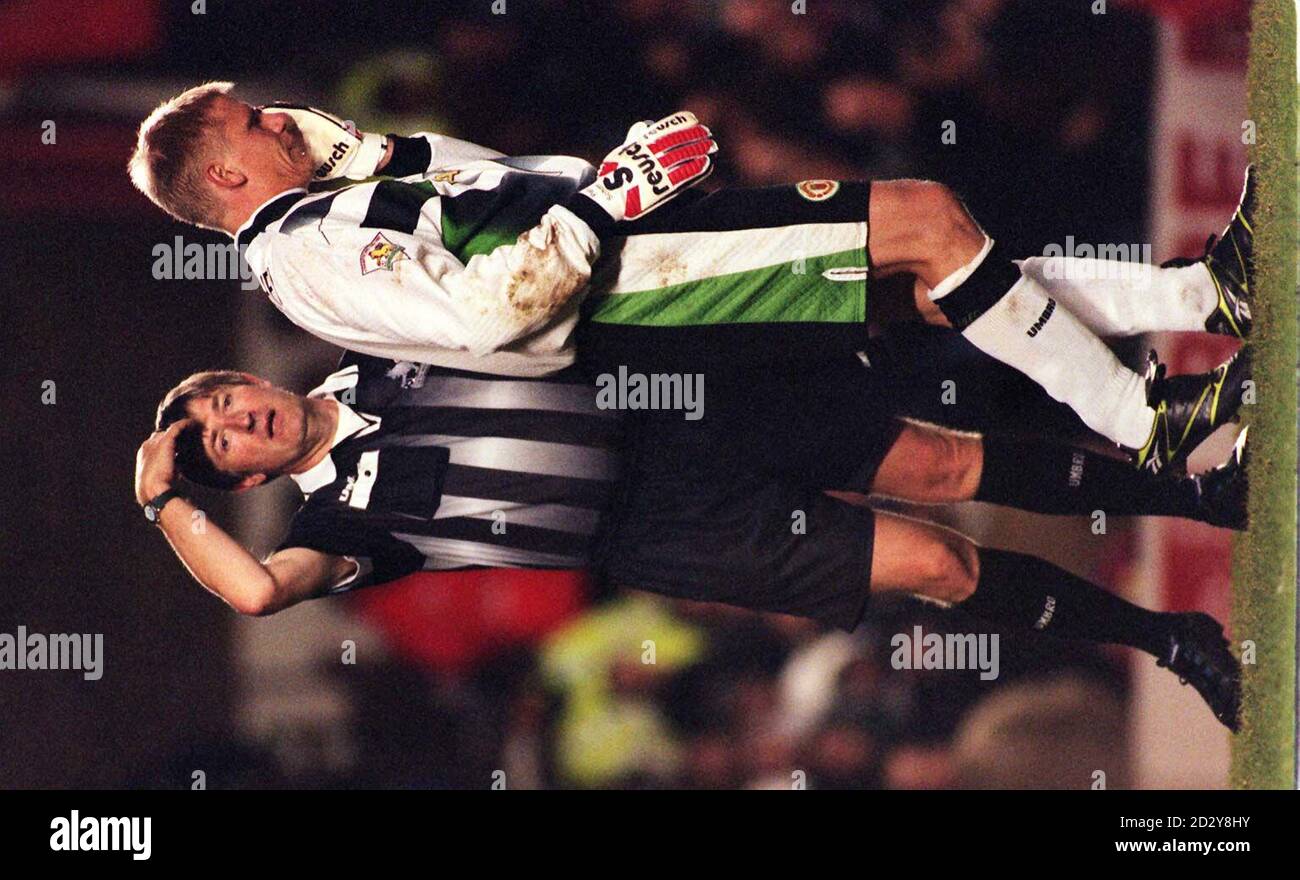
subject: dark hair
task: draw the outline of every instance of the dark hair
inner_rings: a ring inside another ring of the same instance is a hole
[[[255,384],[245,374],[227,370],[197,372],[184,380],[166,394],[158,407],[154,430],[162,431],[175,422],[188,417],[188,405],[193,400],[209,396],[220,387]],[[221,471],[211,461],[203,444],[203,430],[200,424],[195,423],[182,430],[176,439],[176,462],[178,473],[190,482],[211,488],[229,491],[239,484],[245,475]]]

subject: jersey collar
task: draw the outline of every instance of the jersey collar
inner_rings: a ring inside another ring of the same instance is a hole
[[[328,377],[321,386],[309,393],[308,397],[334,399],[338,407],[338,423],[334,437],[331,442],[331,451],[346,440],[371,434],[380,428],[382,421],[380,417],[358,412],[338,400],[336,392],[355,386],[357,379],[357,370],[354,365]],[[331,454],[327,454],[321,461],[303,473],[290,475],[305,495],[309,495],[319,489],[334,482],[337,476],[337,471]]]
[[[281,193],[264,202],[236,232],[234,236],[236,246],[240,248],[245,247],[271,224],[282,218],[294,205],[307,195],[308,191],[304,188],[295,188]]]

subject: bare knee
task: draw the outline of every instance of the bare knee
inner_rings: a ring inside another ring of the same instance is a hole
[[[982,442],[978,436],[935,427],[908,423],[878,471],[872,487],[876,493],[920,503],[948,503],[972,500],[977,492],[982,470]]]
[[[985,236],[970,214],[965,205],[948,186],[928,180],[915,197],[918,201],[917,211],[922,225],[926,251],[933,254],[936,261],[942,258],[961,266],[968,262],[976,256],[983,245]]]
[[[898,180],[873,184],[873,203],[877,188],[885,188],[880,197],[882,207],[878,217],[872,217],[872,237],[889,233],[889,253],[877,255],[873,250],[873,258],[892,263],[898,268],[915,273],[921,281],[931,288],[948,275],[974,258],[982,247],[985,236],[956,194],[945,184],[926,180]],[[888,225],[889,229],[879,229],[877,225]]]
[[[949,603],[961,602],[974,593],[978,581],[979,571],[978,547],[962,535],[944,530],[942,534],[920,554],[917,561],[918,593],[929,598]]]
[[[978,436],[932,428],[926,441],[930,448],[929,460],[931,464],[928,490],[936,500],[951,501],[964,501],[973,499],[978,488],[981,453],[981,444]]]
[[[974,593],[979,576],[979,559],[977,547],[961,534],[936,524],[881,511],[876,516],[874,549],[872,554],[871,583],[873,591],[906,593],[949,603],[960,602]]]

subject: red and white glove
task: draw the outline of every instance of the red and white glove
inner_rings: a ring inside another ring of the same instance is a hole
[[[603,210],[614,222],[638,219],[666,203],[681,192],[706,178],[714,168],[711,155],[717,151],[717,145],[707,127],[699,123],[694,114],[681,110],[655,123],[641,122],[632,126],[625,143],[607,155],[599,167],[597,180],[580,192]]]
[[[317,167],[313,176],[318,182],[343,177],[360,180],[373,176],[386,151],[386,140],[383,135],[358,131],[354,124],[317,109],[305,106],[282,103],[265,105],[264,110],[286,114],[292,118],[301,132],[309,154]]]

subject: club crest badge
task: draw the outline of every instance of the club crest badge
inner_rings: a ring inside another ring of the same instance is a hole
[[[365,275],[371,272],[382,270],[392,271],[395,264],[399,261],[409,259],[403,247],[395,244],[386,238],[383,233],[378,233],[364,248],[360,257],[361,274]]]
[[[804,198],[813,202],[825,200],[833,196],[840,189],[840,182],[826,179],[812,179],[799,182],[796,186],[798,193]]]

